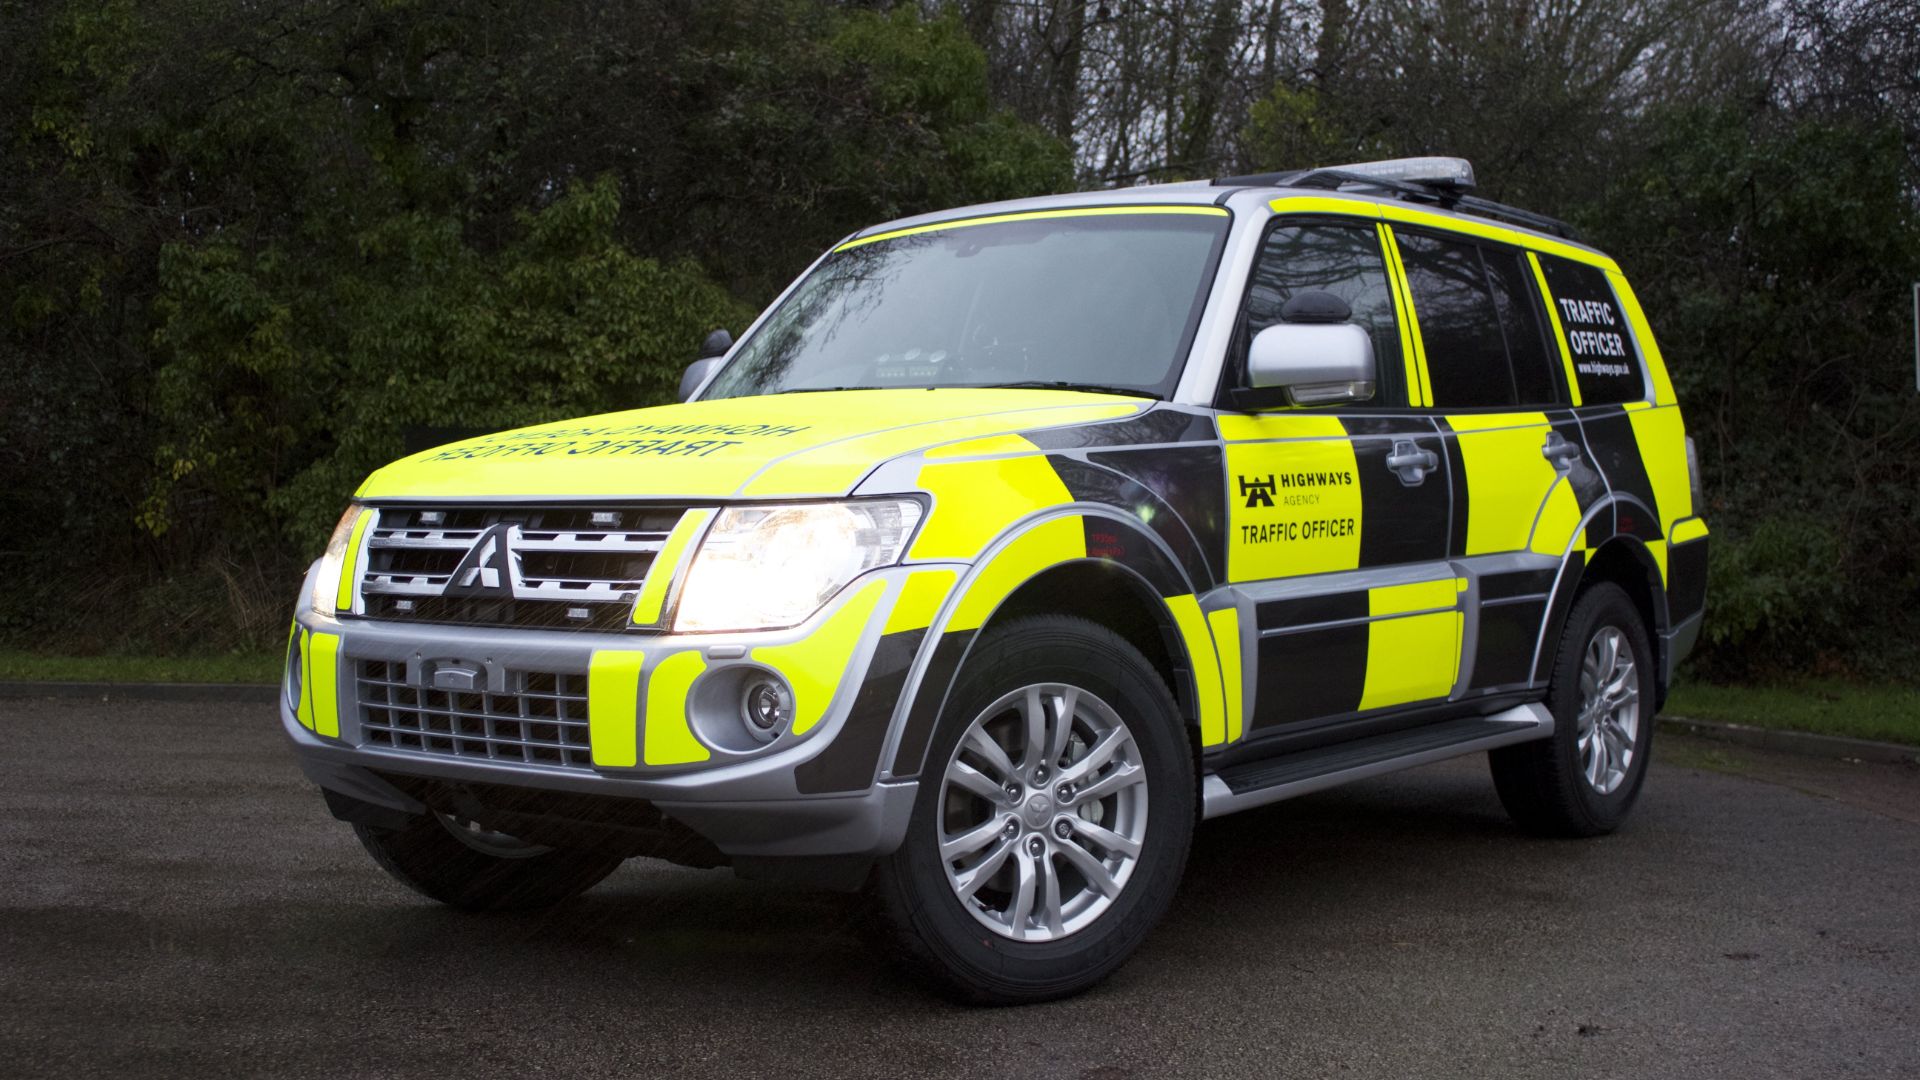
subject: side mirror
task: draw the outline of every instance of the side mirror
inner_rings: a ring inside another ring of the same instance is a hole
[[[723,357],[714,356],[698,359],[685,369],[679,387],[679,401],[687,402],[720,364]]]
[[[1251,388],[1284,388],[1293,404],[1324,404],[1366,401],[1374,395],[1375,364],[1371,340],[1365,329],[1351,323],[1280,322],[1261,331],[1251,341],[1248,358],[1248,377]]]
[[[733,339],[729,331],[724,328],[719,328],[710,332],[705,338],[701,346],[698,359],[685,370],[679,388],[679,401],[687,402],[712,373],[732,347]]]

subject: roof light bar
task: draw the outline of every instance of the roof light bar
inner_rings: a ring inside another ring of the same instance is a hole
[[[1475,187],[1473,166],[1467,159],[1455,157],[1427,156],[1328,166],[1313,171],[1341,173],[1399,183],[1431,185],[1464,190]]]

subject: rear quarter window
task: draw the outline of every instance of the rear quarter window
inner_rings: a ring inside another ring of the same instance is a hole
[[[1539,261],[1570,352],[1574,374],[1583,404],[1611,404],[1645,400],[1648,395],[1643,362],[1637,351],[1624,314],[1603,270],[1554,256],[1539,255]]]

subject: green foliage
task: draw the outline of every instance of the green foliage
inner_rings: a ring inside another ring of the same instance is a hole
[[[1768,517],[1741,528],[1730,529],[1712,549],[1708,591],[1713,600],[1713,615],[1705,629],[1707,640],[1714,645],[1791,655],[1801,642],[1825,639],[1844,622],[1833,601],[1847,591],[1839,537],[1815,519]]]
[[[1649,313],[1698,445],[1714,533],[1704,668],[1719,675],[1740,676],[1817,668],[1883,674],[1909,669],[1920,633],[1920,610],[1891,600],[1920,593],[1920,560],[1909,540],[1920,523],[1913,462],[1920,453],[1920,400],[1914,392],[1909,290],[1920,273],[1920,228],[1899,130],[1890,125],[1828,117],[1795,119],[1764,111],[1696,107],[1656,112],[1644,119],[1642,151],[1581,214],[1597,244],[1618,256]]]
[[[1536,71],[1508,85],[1463,74],[1498,70],[1531,47],[1492,41],[1477,62],[1466,50],[1383,86],[1371,72],[1348,73],[1323,85],[1278,85],[1253,108],[1244,138],[1263,164],[1272,167],[1443,151],[1470,156],[1493,194],[1566,217],[1621,263],[1651,320],[1699,451],[1713,535],[1706,640],[1695,667],[1716,677],[1743,678],[1812,670],[1910,678],[1920,654],[1920,607],[1891,600],[1920,594],[1920,555],[1908,540],[1920,526],[1920,398],[1914,390],[1910,288],[1920,276],[1920,180],[1898,119],[1837,110],[1791,111],[1750,95],[1729,95],[1632,113],[1610,105],[1593,85],[1543,85]]]
[[[0,572],[17,585],[0,598],[0,641],[57,639],[81,648],[257,643],[278,632],[295,578],[363,477],[423,434],[486,430],[668,401],[706,331],[736,329],[823,248],[855,228],[902,214],[1062,188],[1072,182],[1066,149],[991,101],[982,54],[953,22],[789,0],[652,1],[559,11],[493,0],[464,5],[304,2],[253,10],[202,0],[66,3],[0,6],[10,61],[0,74],[0,450],[0,513],[33,523],[22,546],[0,544]]]
[[[1908,685],[1878,682],[1846,682],[1830,679],[1806,679],[1771,685],[1724,686],[1683,679],[1672,688],[1665,712],[1674,716],[1777,730],[1789,730],[1920,746],[1920,690]]]
[[[162,252],[155,346],[164,363],[155,381],[162,436],[144,525],[161,533],[183,509],[206,501],[261,507],[278,540],[315,554],[346,496],[368,472],[400,454],[406,429],[489,430],[670,400],[681,369],[708,328],[743,324],[750,315],[693,266],[637,257],[613,239],[620,203],[616,184],[603,178],[519,218],[520,233],[498,250],[480,252],[465,241],[455,220],[416,213],[397,213],[327,244],[309,243],[298,261],[275,247],[250,256],[229,244],[170,245]]]
[[[1254,159],[1277,168],[1302,167],[1390,156],[1386,153],[1375,153],[1379,146],[1348,129],[1342,119],[1323,104],[1318,89],[1277,84],[1267,96],[1253,103],[1244,139]]]

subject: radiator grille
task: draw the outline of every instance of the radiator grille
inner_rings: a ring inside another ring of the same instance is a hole
[[[508,670],[504,692],[446,690],[408,684],[405,664],[394,662],[361,660],[356,662],[356,690],[363,745],[469,760],[532,764],[585,769],[592,767],[587,710],[587,676],[583,674]]]
[[[367,534],[364,568],[360,576],[361,614],[373,619],[485,626],[619,630],[629,626],[632,605],[656,557],[685,509],[681,507],[528,506],[518,507],[403,506],[379,508]],[[497,547],[491,559],[477,557]]]

